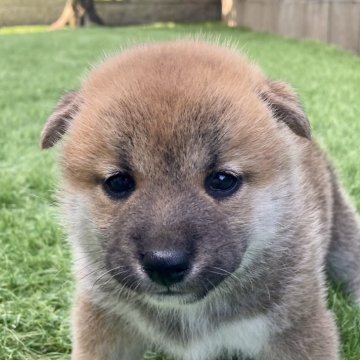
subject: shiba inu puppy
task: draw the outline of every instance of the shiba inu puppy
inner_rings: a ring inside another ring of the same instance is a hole
[[[292,89],[285,83],[268,80],[262,72],[233,50],[191,40],[137,46],[107,60],[91,72],[78,91],[70,92],[62,98],[43,129],[40,142],[42,148],[50,148],[63,137],[60,158],[62,176],[59,196],[68,236],[74,252],[74,272],[76,279],[76,293],[73,311],[73,360],[140,360],[147,348],[161,351],[169,358],[179,360],[206,360],[236,357],[240,359],[279,360],[339,360],[337,332],[332,313],[327,310],[324,267],[337,279],[343,282],[355,301],[360,301],[360,227],[354,208],[349,204],[325,155],[311,138],[310,125]]]

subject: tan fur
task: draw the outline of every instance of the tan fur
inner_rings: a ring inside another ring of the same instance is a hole
[[[72,315],[73,321],[73,327],[75,331],[73,335],[73,353],[72,358],[77,360],[100,359],[115,360],[121,357],[128,357],[126,349],[130,347],[132,354],[137,354],[136,357],[140,359],[145,350],[141,343],[138,342],[134,343],[132,338],[125,329],[122,329],[117,319],[110,315],[105,311],[93,305],[87,297],[81,294],[77,294]]]
[[[356,301],[360,299],[360,230],[357,216],[346,200],[323,153],[311,138],[309,123],[292,89],[284,83],[269,81],[257,67],[232,50],[193,40],[135,47],[111,58],[91,72],[79,91],[64,98],[43,130],[41,144],[44,149],[51,146],[64,134],[60,160],[63,178],[60,195],[65,221],[75,258],[74,269],[77,285],[73,316],[74,349],[73,359],[116,360],[139,360],[147,347],[157,349],[178,360],[203,360],[235,355],[261,360],[339,360],[337,334],[332,315],[326,308],[324,267],[326,258],[333,274],[344,282]],[[150,249],[175,248],[193,249],[192,269],[186,279],[172,288],[184,294],[169,301],[158,294],[161,288],[147,279],[138,256]],[[204,189],[204,180],[212,168],[243,175],[243,185],[234,195],[222,200],[213,199]],[[135,191],[126,199],[113,201],[102,188],[104,180],[119,172],[130,172],[136,183]],[[116,275],[111,268],[119,264]]]

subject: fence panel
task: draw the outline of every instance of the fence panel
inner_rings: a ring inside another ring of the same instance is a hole
[[[223,20],[231,26],[246,26],[256,31],[274,32],[287,36],[302,38],[309,38],[323,41],[333,43],[343,48],[356,52],[360,52],[360,0],[223,0]]]

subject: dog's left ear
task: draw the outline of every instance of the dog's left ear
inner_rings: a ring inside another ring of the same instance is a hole
[[[71,91],[62,96],[54,110],[47,120],[43,129],[41,133],[40,140],[40,145],[41,149],[45,149],[49,148],[53,146],[57,143],[66,132],[71,122],[78,112],[79,110],[80,102],[78,93],[74,91]]]
[[[299,136],[311,139],[311,133],[310,124],[294,91],[288,84],[280,81],[268,81],[266,88],[261,91],[260,94],[261,98],[266,102],[273,114],[276,120],[284,122],[293,132]]]

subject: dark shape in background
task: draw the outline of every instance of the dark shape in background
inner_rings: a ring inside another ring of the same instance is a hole
[[[56,29],[62,28],[68,25],[72,27],[90,25],[88,24],[104,25],[103,20],[99,16],[96,11],[94,3],[94,0],[67,0],[64,8],[59,18],[55,22],[50,25],[50,28],[55,30]]]

